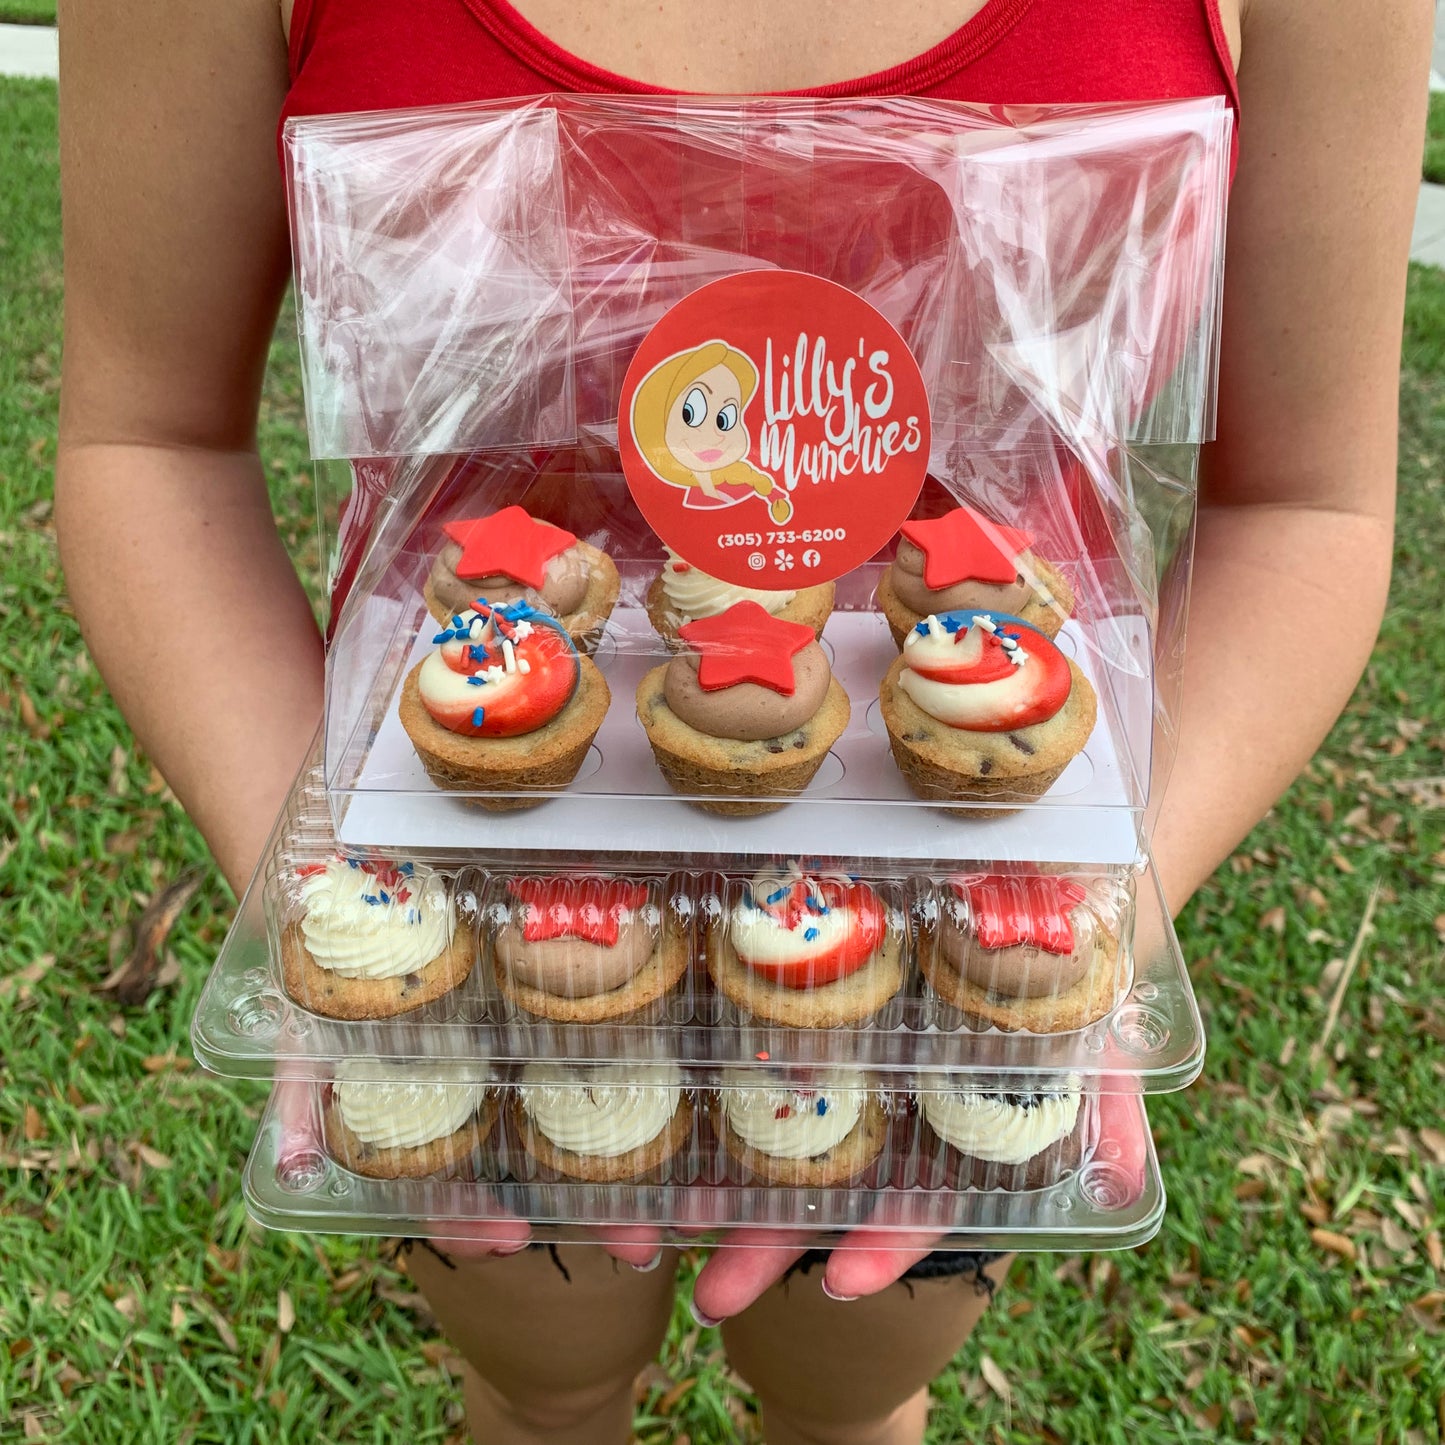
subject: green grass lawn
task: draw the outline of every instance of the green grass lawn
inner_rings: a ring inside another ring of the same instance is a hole
[[[1151,1110],[1172,1204],[1159,1239],[1124,1255],[1027,1257],[974,1341],[937,1385],[934,1442],[1320,1441],[1335,1445],[1425,1445],[1445,1432],[1445,1224],[1445,1002],[1445,680],[1439,555],[1445,532],[1445,278],[1413,273],[1402,402],[1402,506],[1393,603],[1366,679],[1314,766],[1187,911],[1182,930],[1212,1039],[1205,1079]],[[59,363],[60,273],[53,86],[0,81],[0,127],[7,157],[0,218],[0,768],[0,1168],[0,1439],[130,1442],[442,1442],[459,1438],[460,1410],[443,1346],[407,1282],[365,1241],[267,1236],[245,1220],[239,1177],[264,1090],[205,1077],[188,1059],[187,1025],[232,904],[213,871],[170,939],[174,980],[129,1013],[98,992],[142,903],[206,851],[130,737],[84,652],[58,570],[49,501]],[[661,1371],[639,1396],[638,1438],[712,1445],[757,1435],[713,1332],[697,1332],[680,1305]],[[306,567],[315,568],[293,348],[278,343],[262,440],[286,537]],[[1340,968],[1378,886],[1376,919],[1323,1058],[1311,1058]],[[981,1356],[996,1363],[1007,1392],[983,1384]]]
[[[37,24],[52,25],[56,24],[57,16],[56,0],[0,0],[0,23]]]
[[[1430,97],[1423,168],[1424,179],[1437,184],[1445,184],[1445,93],[1432,93]]]

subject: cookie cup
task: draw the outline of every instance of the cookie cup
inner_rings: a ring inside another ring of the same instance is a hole
[[[516,981],[493,950],[493,973],[500,991],[514,1005],[532,1015],[556,1021],[582,1023],[619,1020],[640,1013],[666,996],[676,985],[686,971],[689,950],[687,936],[676,927],[665,925],[654,950],[644,967],[620,986],[602,993],[572,997],[559,995]]]
[[[919,1099],[920,1177],[928,1187],[1018,1193],[1050,1188],[1080,1169],[1091,1152],[1094,1112],[1088,1095],[1081,1097],[1078,1115],[1071,1129],[1022,1162],[1000,1162],[964,1152],[936,1134]]]
[[[819,638],[834,607],[836,586],[831,582],[799,590],[790,602],[775,615],[780,619],[810,626]],[[673,610],[667,598],[663,583],[663,577],[660,573],[650,585],[645,600],[646,611],[652,626],[670,650],[677,651],[683,647],[677,629],[685,622],[682,616]]]
[[[322,1111],[323,1136],[328,1152],[335,1161],[353,1173],[376,1179],[422,1178],[427,1177],[475,1178],[477,1152],[497,1122],[499,1107],[495,1096],[486,1095],[477,1113],[453,1133],[417,1147],[379,1147],[363,1140],[344,1123],[333,1093],[328,1088]]]
[[[568,632],[579,652],[591,655],[600,640],[606,623],[620,596],[620,576],[615,564],[608,555],[589,543],[579,540],[575,545],[588,564],[588,584],[581,603],[574,611],[557,617],[556,621]],[[446,608],[436,594],[429,574],[423,586],[424,600],[432,618],[445,624],[454,614],[455,609]],[[539,610],[548,611],[543,605]]]
[[[521,1096],[516,1094],[509,1108],[509,1126],[526,1154],[546,1174],[560,1178],[592,1183],[612,1183],[638,1180],[659,1173],[692,1137],[694,1111],[686,1094],[682,1095],[671,1119],[661,1132],[645,1144],[620,1154],[611,1156],[588,1155],[561,1148],[540,1131],[525,1110]]]
[[[748,1144],[728,1125],[719,1098],[710,1106],[715,1130],[728,1154],[750,1177],[774,1184],[804,1188],[815,1188],[841,1185],[858,1179],[868,1171],[881,1156],[888,1136],[888,1116],[875,1091],[870,1091],[860,1116],[847,1135],[824,1154],[799,1159],[776,1157]]]
[[[1104,1016],[1113,1007],[1119,992],[1119,942],[1112,933],[1101,929],[1092,965],[1076,983],[1058,993],[1029,997],[999,995],[964,977],[943,954],[937,935],[930,931],[920,939],[918,953],[920,971],[935,994],[964,1015],[973,1024],[1012,1032],[1060,1033],[1082,1028]]]
[[[820,985],[796,989],[777,984],[749,969],[736,953],[725,920],[714,924],[709,934],[707,953],[709,975],[720,992],[749,1014],[772,1023],[801,1028],[829,1028],[862,1021],[882,1010],[903,985],[902,939],[899,933],[889,929],[879,947],[860,968],[840,979]]]
[[[954,728],[928,715],[897,685],[907,661],[901,654],[891,665],[880,688],[880,706],[894,760],[914,793],[925,800],[960,803],[1019,802],[1045,794],[1084,746],[1097,720],[1097,700],[1092,686],[1075,662],[1068,660],[1072,682],[1068,698],[1058,713],[1042,722],[1000,733]],[[1014,807],[950,807],[946,810],[960,816],[994,816],[1018,810]]]
[[[663,777],[678,793],[713,795],[688,799],[701,808],[721,815],[756,815],[776,811],[787,804],[774,795],[801,793],[813,779],[832,745],[845,730],[852,715],[848,696],[834,677],[819,710],[804,726],[778,738],[750,741],[716,738],[698,731],[680,720],[666,704],[664,684],[668,663],[648,671],[637,688],[636,709]]]
[[[1075,600],[1071,586],[1058,568],[1043,559],[1035,559],[1034,570],[1052,595],[1052,602],[1046,602],[1033,593],[1016,616],[1051,639],[1056,636],[1072,612]],[[891,565],[881,574],[876,593],[879,609],[883,613],[895,646],[901,650],[908,633],[928,615],[915,612],[900,599],[894,588]],[[982,606],[977,610],[986,612],[994,609]],[[957,608],[950,611],[967,611],[967,608]]]
[[[578,688],[566,706],[542,728],[516,737],[474,738],[451,732],[433,719],[422,702],[418,680],[423,663],[419,663],[407,674],[399,705],[400,720],[433,783],[441,789],[462,791],[529,792],[564,788],[578,773],[610,704],[610,690],[597,666],[584,656],[579,658],[580,672]],[[503,796],[470,798],[466,800],[489,811],[512,811],[536,806],[545,799]]]
[[[306,946],[304,934],[298,923],[282,930],[280,945],[283,984],[290,998],[310,1011],[331,1018],[347,1020],[382,1019],[404,1014],[445,996],[469,979],[476,954],[476,938],[470,925],[458,919],[446,949],[416,972],[381,979],[348,978],[316,963]]]

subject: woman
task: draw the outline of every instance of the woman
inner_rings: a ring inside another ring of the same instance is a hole
[[[1224,92],[1242,121],[1230,223],[1217,441],[1206,450],[1179,755],[1155,838],[1157,862],[1176,907],[1214,869],[1305,763],[1344,704],[1365,662],[1384,606],[1391,550],[1398,354],[1408,242],[1419,168],[1432,5],[1426,0],[1326,6],[1304,0],[921,0],[911,8],[866,1],[743,0],[704,14],[686,0],[278,0],[78,0],[62,6],[62,105],[67,313],[56,516],[71,595],[93,652],[136,733],[204,832],[233,887],[243,885],[317,720],[321,691],[321,643],[271,518],[254,439],[258,390],[289,263],[275,128],[282,114],[439,102],[564,88],[915,93],[992,102],[1137,99]],[[987,1297],[971,1274],[894,1283],[924,1252],[845,1251],[776,1288],[797,1247],[718,1253],[693,1295],[699,1319],[721,1320],[732,1361],[760,1396],[769,1445],[920,1441],[929,1380],[965,1339]],[[565,1279],[541,1250],[445,1263],[414,1251],[412,1271],[470,1364],[466,1382],[471,1424],[480,1442],[601,1442],[626,1439],[633,1373],[657,1350],[672,1301],[671,1257],[619,1269],[600,1249],[569,1250]],[[240,620],[223,654],[195,647],[186,619],[201,607]],[[1269,647],[1236,646],[1262,615],[1270,619]]]

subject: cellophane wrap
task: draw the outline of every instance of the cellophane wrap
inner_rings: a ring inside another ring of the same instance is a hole
[[[1064,559],[1075,594],[1076,653],[1098,689],[1118,786],[1050,796],[1054,808],[1119,808],[1139,820],[1173,753],[1199,445],[1211,435],[1231,117],[1221,99],[1110,107],[978,107],[910,99],[840,100],[547,96],[524,102],[293,120],[286,127],[306,406],[333,602],[326,773],[341,812],[357,794],[416,792],[404,770],[366,752],[407,663],[421,585],[447,518],[521,503],[609,552],[623,573],[621,606],[639,608],[663,551],[629,496],[618,463],[618,403],[625,370],[650,328],[684,296],[721,278],[764,269],[805,272],[849,288],[894,326],[920,365],[932,421],[923,511],[959,500],[1032,533],[1040,556]],[[839,581],[837,611],[868,611],[884,554]],[[630,774],[606,768],[587,788],[610,797],[636,796]],[[657,650],[657,638],[616,627],[611,646],[624,653]],[[849,803],[878,795],[862,774],[824,791]]]

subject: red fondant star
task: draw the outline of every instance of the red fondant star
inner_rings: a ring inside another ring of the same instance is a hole
[[[968,580],[1001,585],[1012,582],[1017,574],[1015,560],[1034,540],[1029,532],[992,522],[964,504],[940,518],[905,521],[900,530],[904,537],[925,552],[924,583],[929,589],[940,590]]]
[[[543,586],[547,561],[576,543],[575,534],[549,523],[535,520],[520,505],[511,505],[486,517],[445,523],[443,529],[446,535],[462,547],[462,555],[455,568],[458,577],[464,579],[504,576],[536,590]]]
[[[1087,897],[1086,891],[1078,882],[1053,875],[970,875],[949,879],[955,894],[968,902],[974,931],[981,946],[990,950],[1026,944],[1060,956],[1072,953],[1075,945],[1070,911]]]
[[[812,627],[773,617],[758,603],[744,599],[719,614],[680,626],[679,634],[699,655],[699,684],[706,691],[714,691],[745,682],[755,683],[790,697],[796,688],[792,657],[816,639]]]
[[[641,908],[649,898],[648,886],[621,880],[576,880],[564,878],[522,878],[509,881],[508,892],[526,906],[523,936],[530,943],[570,937],[609,948],[617,945],[624,914]]]

